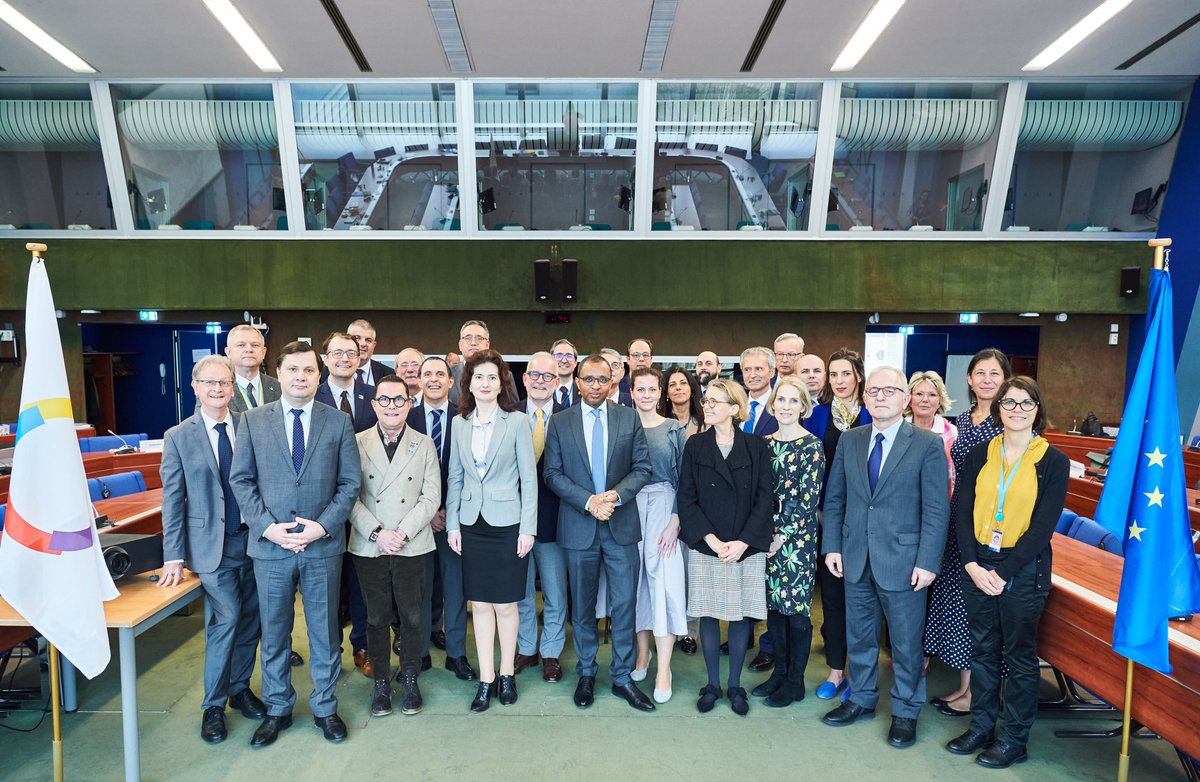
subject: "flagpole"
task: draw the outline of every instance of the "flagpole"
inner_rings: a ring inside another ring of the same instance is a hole
[[[1128,782],[1130,757],[1129,752],[1129,740],[1130,736],[1134,662],[1131,658],[1127,658],[1127,662],[1123,714],[1122,737],[1117,782]],[[1165,249],[1172,244],[1172,240],[1168,238],[1156,238],[1148,241],[1148,245],[1154,248],[1154,269],[1159,270],[1164,268]]]
[[[52,749],[54,778],[55,782],[63,782],[64,776],[63,747],[61,733],[60,687],[59,682],[60,670],[58,649],[52,644],[48,644],[48,649],[50,668],[50,676],[52,711]]]

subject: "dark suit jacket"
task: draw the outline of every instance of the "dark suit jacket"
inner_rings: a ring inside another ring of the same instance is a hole
[[[757,411],[757,415],[752,433],[761,437],[778,432],[778,424],[777,420],[764,405]]]
[[[890,591],[910,590],[913,567],[939,573],[949,524],[948,466],[941,437],[903,420],[872,493],[867,476],[868,449],[872,436],[872,425],[856,427],[841,435],[829,477],[823,516],[823,553],[841,552],[846,581],[857,582],[865,578],[867,564],[880,588]]]
[[[537,542],[556,542],[560,498],[550,489],[544,478],[545,452],[542,456],[537,462],[538,494],[538,515]],[[558,413],[566,409],[556,401],[553,404],[552,414]],[[527,404],[523,409],[528,418],[529,413]],[[546,420],[547,431],[550,420]],[[577,394],[575,400],[579,398]]]
[[[259,406],[281,399],[281,387],[276,379],[264,373],[260,373],[259,377],[261,381],[262,393],[262,398],[257,400]],[[229,409],[234,412],[241,413],[250,409],[240,389],[235,386],[233,397],[230,402]],[[197,400],[196,411],[199,412],[199,400]]]
[[[443,442],[440,465],[442,484],[442,495],[439,509],[445,508],[451,447],[450,429],[450,419],[457,417],[457,407],[455,403],[449,401],[443,426]],[[410,410],[407,420],[407,425],[412,427],[418,432],[428,435],[426,423],[427,411],[423,403],[414,407]]]
[[[163,487],[162,516],[164,561],[183,560],[188,568],[196,573],[211,573],[218,567],[222,558],[225,533],[225,497],[221,486],[219,469],[203,419],[198,412],[165,432],[160,470]],[[238,431],[241,415],[234,412],[231,416],[234,432]]]
[[[573,384],[567,387],[569,392],[567,407],[575,406],[581,403],[581,397],[576,386]],[[556,412],[560,409],[565,407],[559,403],[559,394],[562,386],[555,388],[553,396]]]
[[[353,427],[356,434],[373,427],[377,423],[377,418],[371,403],[375,396],[374,386],[361,383],[355,380],[353,393],[354,399],[354,405]],[[326,382],[319,385],[315,398],[316,401],[340,410],[340,395],[336,400]]]
[[[583,430],[583,416],[592,408],[580,404],[554,415],[547,430],[544,474],[546,483],[560,498],[558,525],[558,542],[564,549],[589,549],[595,538],[598,522],[585,508],[593,492],[590,461]],[[650,479],[651,471],[648,444],[637,411],[607,402],[608,440],[605,489],[615,489],[622,501],[607,523],[617,544],[630,545],[641,540],[640,520],[635,496]]]
[[[387,376],[395,373],[394,369],[372,358],[370,364],[372,375],[371,379],[375,381],[374,383],[367,383],[367,385],[376,385],[378,381]],[[328,369],[322,364],[320,371],[320,378],[321,382],[325,382],[328,378]]]
[[[710,533],[723,541],[740,540],[749,545],[741,559],[770,548],[773,531],[774,494],[770,452],[763,438],[746,434],[734,427],[734,439],[728,459],[722,456],[716,441],[716,430],[711,428],[688,439],[684,449],[677,499],[681,538],[691,549],[712,556],[716,555],[703,538]]]

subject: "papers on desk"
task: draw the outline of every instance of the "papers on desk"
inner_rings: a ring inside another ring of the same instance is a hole
[[[164,439],[155,439],[153,440],[144,440],[140,442],[139,447],[140,451],[144,453],[160,453],[163,451]]]

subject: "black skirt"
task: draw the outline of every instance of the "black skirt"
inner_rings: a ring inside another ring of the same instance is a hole
[[[525,597],[528,572],[528,558],[517,557],[518,525],[496,527],[489,525],[481,515],[474,525],[461,525],[464,597],[468,600],[501,604],[518,602]]]

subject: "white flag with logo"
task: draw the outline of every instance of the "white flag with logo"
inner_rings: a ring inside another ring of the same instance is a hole
[[[8,503],[0,545],[0,595],[89,679],[101,673],[111,659],[102,603],[119,595],[104,563],[95,526],[74,420],[54,305],[43,260],[35,258],[30,268],[26,313],[26,358]]]

